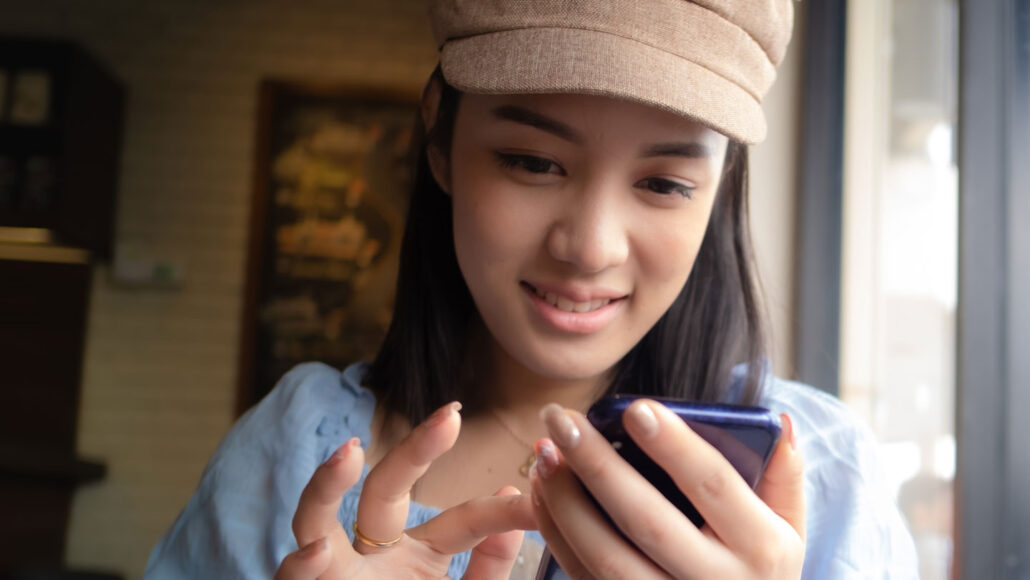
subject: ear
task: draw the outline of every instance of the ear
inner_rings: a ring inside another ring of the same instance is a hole
[[[427,159],[430,170],[435,180],[443,192],[449,195],[451,194],[450,171],[449,163],[437,146],[431,144],[426,147]]]
[[[442,95],[443,87],[442,79],[438,74],[434,74],[429,79],[422,93],[420,109],[423,123],[427,134],[432,130],[435,125]],[[450,194],[450,177],[449,164],[446,157],[434,143],[428,143],[426,149],[428,164],[435,180],[444,192]]]

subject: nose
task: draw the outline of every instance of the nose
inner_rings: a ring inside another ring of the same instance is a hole
[[[596,193],[571,196],[551,228],[547,241],[547,249],[552,257],[585,273],[597,273],[625,262],[629,253],[628,225],[623,209],[619,207],[617,196]]]

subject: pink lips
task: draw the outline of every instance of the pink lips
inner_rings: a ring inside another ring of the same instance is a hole
[[[589,334],[600,330],[610,323],[622,308],[625,302],[625,295],[606,290],[590,291],[537,287],[530,286],[527,282],[521,284],[534,309],[544,322],[559,331],[578,334]],[[581,303],[610,300],[610,302],[584,312],[569,311],[552,304],[538,294],[537,289],[542,293],[550,293],[558,295],[564,300]]]

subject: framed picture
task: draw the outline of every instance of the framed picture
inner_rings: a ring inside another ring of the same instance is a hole
[[[49,72],[45,70],[21,70],[14,76],[9,117],[10,123],[21,125],[45,125],[49,120],[51,104],[51,77]]]
[[[57,201],[58,179],[57,175],[58,171],[56,160],[51,157],[42,155],[32,155],[26,159],[23,174],[22,191],[20,197],[21,209],[26,212],[49,212],[54,210]]]
[[[242,412],[270,391],[278,379],[293,366],[303,361],[321,361],[339,368],[360,360],[369,360],[377,351],[391,318],[401,235],[410,179],[407,161],[417,107],[417,94],[267,81],[261,85],[246,297],[241,336],[238,411]]]

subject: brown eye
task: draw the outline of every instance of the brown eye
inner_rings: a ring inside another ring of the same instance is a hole
[[[641,187],[655,193],[664,195],[673,194],[679,194],[685,198],[692,199],[695,188],[671,180],[659,178],[651,177],[642,180],[636,184],[636,187]]]
[[[505,169],[517,169],[536,174],[544,174],[551,173],[561,175],[565,174],[564,170],[553,161],[543,158],[530,155],[497,153],[496,155],[500,166]]]

